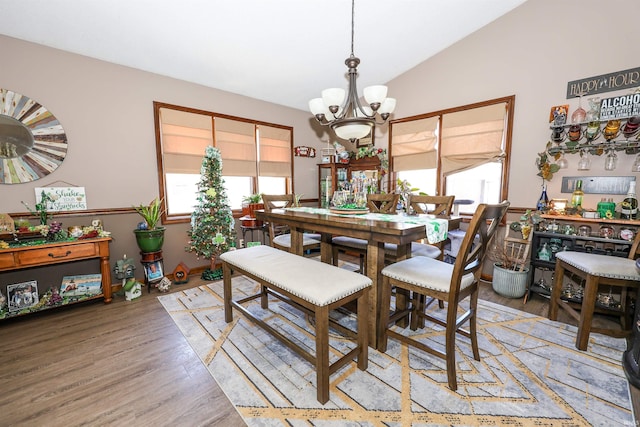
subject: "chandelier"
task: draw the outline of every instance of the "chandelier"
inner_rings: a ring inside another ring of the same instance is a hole
[[[368,105],[362,105],[358,96],[356,84],[357,70],[360,60],[354,54],[354,6],[355,0],[352,0],[351,43],[351,56],[344,61],[348,68],[348,91],[341,88],[333,88],[322,90],[322,98],[315,98],[309,101],[309,107],[312,113],[320,124],[329,126],[340,139],[353,141],[366,137],[373,131],[375,124],[383,124],[395,108],[396,100],[392,98],[387,98],[387,86],[377,85],[366,87],[363,92],[364,98]],[[381,122],[375,121],[379,115]]]

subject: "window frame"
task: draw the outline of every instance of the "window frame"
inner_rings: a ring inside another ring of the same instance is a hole
[[[397,179],[397,173],[394,169],[393,164],[394,159],[393,154],[393,125],[403,123],[430,118],[438,117],[438,124],[436,130],[437,142],[436,191],[438,195],[444,194],[446,187],[446,178],[442,172],[440,143],[442,139],[442,123],[443,117],[447,114],[485,107],[497,104],[505,104],[506,111],[505,115],[504,136],[504,156],[502,159],[503,167],[501,181],[500,196],[500,200],[508,200],[508,194],[512,142],[514,110],[515,102],[515,95],[503,97],[446,109],[389,121],[389,154],[390,170],[388,186],[393,191],[395,191]]]
[[[290,132],[290,148],[289,152],[291,169],[289,177],[285,177],[285,184],[289,192],[293,193],[294,159],[293,151],[294,141],[294,130],[292,126],[288,126],[260,121],[213,112],[194,108],[181,106],[157,101],[153,101],[153,105],[156,148],[157,172],[159,187],[159,192],[162,203],[163,212],[161,218],[161,224],[185,223],[191,221],[191,213],[168,214],[167,190],[166,186],[164,162],[164,155],[162,139],[162,133],[160,112],[162,108],[207,116],[211,118],[212,122],[216,118],[232,120],[253,124],[255,126],[267,126],[282,129]],[[251,177],[252,194],[259,192],[258,182],[259,180],[259,157],[256,161],[256,168],[257,172],[255,177]],[[212,127],[212,135],[213,145],[216,146],[215,131],[215,124]],[[234,216],[241,216],[241,209],[233,209]],[[256,152],[258,151],[257,138],[256,136]]]

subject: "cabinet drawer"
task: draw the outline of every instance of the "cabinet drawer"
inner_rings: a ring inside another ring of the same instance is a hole
[[[75,259],[80,259],[98,256],[97,246],[92,243],[84,243],[84,244],[60,246],[61,247],[54,247],[31,250],[18,253],[18,262],[20,266],[34,265],[47,263],[64,262],[71,261]]]
[[[0,253],[0,269],[3,269],[10,268],[14,267],[14,258],[13,253]]]

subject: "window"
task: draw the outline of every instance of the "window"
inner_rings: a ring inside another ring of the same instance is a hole
[[[479,203],[497,203],[507,198],[508,186],[509,157],[511,146],[511,134],[515,96],[503,98],[392,121],[390,125],[390,150],[391,168],[394,172],[396,179],[406,180],[414,187],[427,194],[440,194],[455,195],[457,200],[472,200],[472,204],[460,205],[460,213],[472,214]]]
[[[205,111],[154,102],[154,111],[160,190],[166,212],[162,222],[178,222],[188,220],[197,202],[197,185],[200,179],[200,170],[206,146],[213,145],[219,149],[223,160],[222,176],[231,208],[237,210],[241,209],[242,201],[245,196],[256,193],[282,194],[292,192],[292,175],[293,129],[289,127],[223,115]]]

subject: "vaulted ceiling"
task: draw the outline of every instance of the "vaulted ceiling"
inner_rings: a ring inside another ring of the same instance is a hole
[[[321,90],[330,87],[346,87],[346,67],[344,61],[351,53],[351,2],[347,0],[153,0],[102,1],[95,0],[3,0],[0,4],[0,34],[107,61],[299,109],[306,110],[308,100],[320,95]],[[384,84],[522,4],[524,0],[355,0],[354,54],[360,58],[358,89],[373,84]]]

